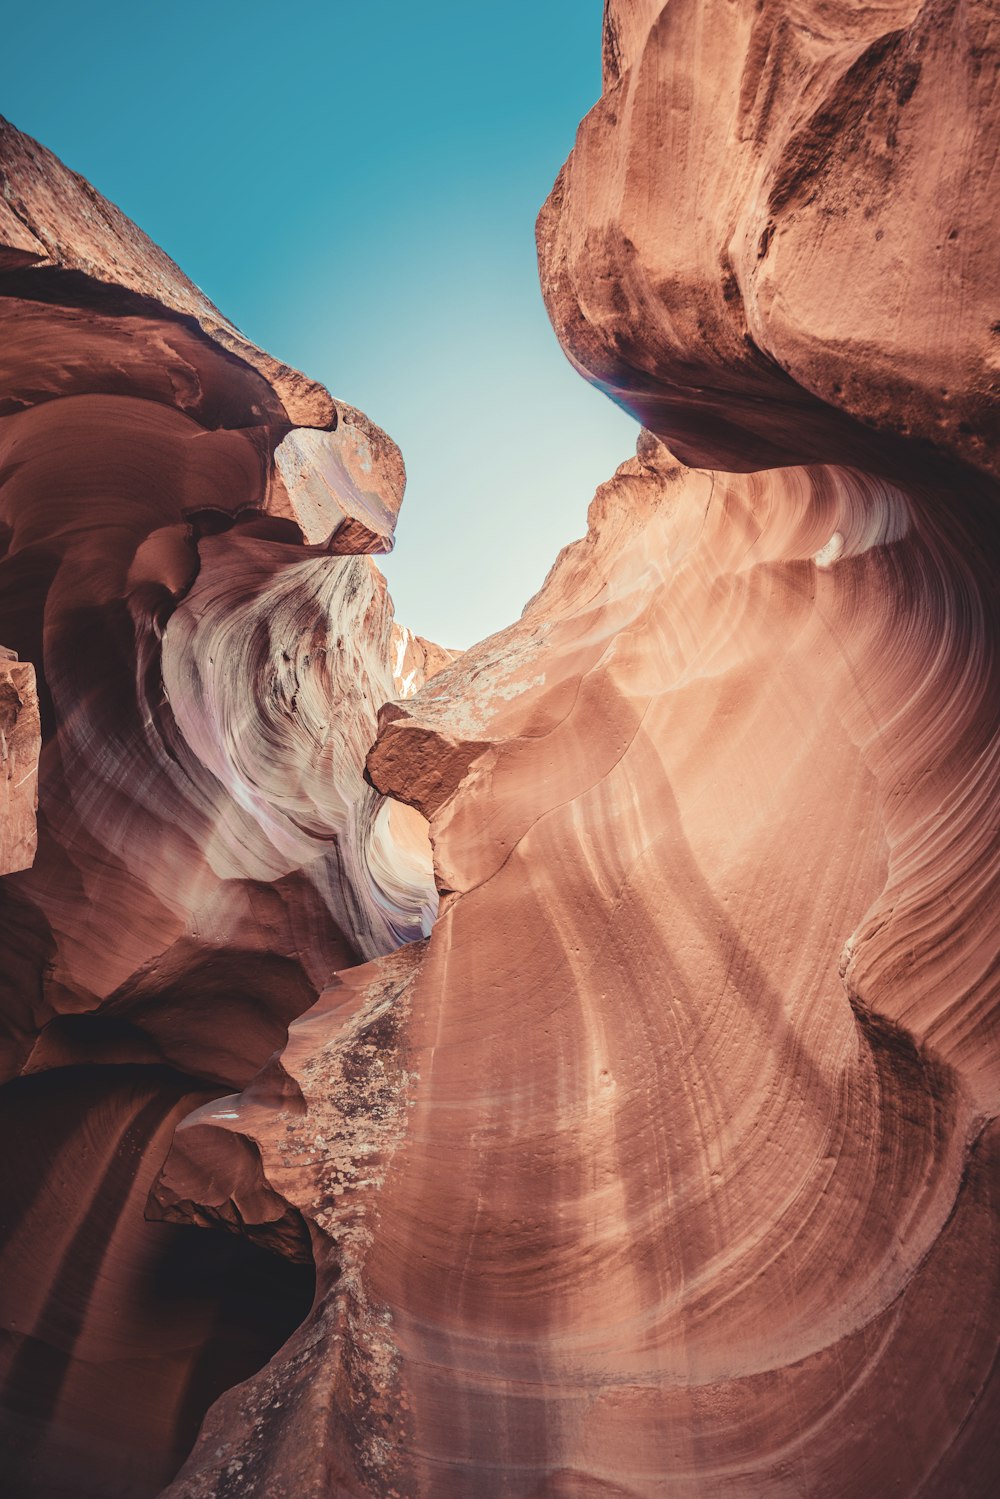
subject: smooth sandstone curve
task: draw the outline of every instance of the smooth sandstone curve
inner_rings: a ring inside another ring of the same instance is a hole
[[[3,855],[8,873],[0,885],[0,1077],[4,1134],[0,1271],[0,1471],[17,1470],[18,1495],[39,1499],[61,1486],[80,1496],[153,1496],[178,1467],[212,1398],[264,1362],[307,1310],[313,1276],[231,1239],[145,1222],[145,1201],[177,1120],[197,1102],[248,1082],[335,971],[427,934],[437,909],[426,830],[416,812],[389,808],[363,775],[380,705],[395,694],[395,626],[384,580],[366,552],[389,550],[406,475],[396,445],[362,414],[254,348],[134,225],[41,147],[0,122],[0,638],[38,671],[36,703],[29,664],[2,662]],[[158,1327],[172,1304],[184,1348],[157,1348]],[[33,803],[41,710],[37,855]]]
[[[217,1402],[170,1499],[236,1494],[581,1499],[736,1496],[987,1496],[998,1464],[998,1211],[997,777],[996,396],[991,319],[996,27],[986,5],[612,1],[605,7],[605,88],[538,222],[542,290],[572,362],[653,429],[594,501],[587,538],[565,552],[522,619],[383,712],[367,772],[377,786],[429,816],[442,914],[426,946],[346,974],[291,1031],[288,1050],[242,1094],[200,1111],[180,1130],[159,1191],[207,1218],[241,1208],[251,1237],[293,1220],[312,1245],[319,1285],[312,1315],[265,1372]]]

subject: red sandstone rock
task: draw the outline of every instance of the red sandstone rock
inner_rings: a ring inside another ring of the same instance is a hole
[[[332,432],[298,429],[288,434],[275,453],[276,480],[283,483],[288,497],[288,514],[300,527],[304,541],[341,554],[389,551],[405,483],[405,471],[397,448],[360,413],[341,406],[338,427]]]
[[[59,1096],[62,1078],[97,1087],[98,1131],[82,1099],[64,1145],[29,1127],[57,1164],[81,1136],[128,1134],[133,1164],[110,1170],[103,1142],[73,1210],[94,1271],[109,1205],[153,1184],[124,1265],[152,1289],[122,1335],[125,1363],[147,1338],[161,1291],[147,1278],[148,1233],[193,1234],[206,1244],[249,1246],[287,1274],[315,1266],[316,1295],[308,1315],[263,1369],[260,1352],[274,1332],[249,1312],[251,1377],[220,1396],[167,1494],[171,1499],[986,1499],[1000,1463],[1000,1020],[993,920],[998,878],[995,392],[989,382],[992,19],[984,6],[619,1],[607,6],[603,94],[538,226],[544,292],[569,356],[647,422],[636,453],[596,495],[586,538],[565,550],[518,624],[454,659],[390,625],[384,586],[366,557],[328,553],[383,544],[399,500],[394,452],[357,420],[291,434],[284,378],[179,289],[129,315],[146,319],[128,354],[114,357],[121,293],[24,296],[28,278],[52,276],[62,294],[80,281],[33,267],[31,234],[50,249],[58,236],[41,209],[11,226],[8,275],[15,351],[6,437],[25,465],[8,473],[18,608],[0,618],[0,634],[43,663],[55,729],[47,745],[39,861],[6,890],[12,1052],[30,1074],[7,1086],[16,1122]],[[102,1350],[120,1282],[92,1273],[59,1310],[67,1197],[49,1183],[15,1217],[14,1296],[40,1303],[27,1336],[17,1330],[5,1405],[16,1437],[20,1388],[39,1438],[135,1495],[167,1478],[192,1427],[126,1404],[117,1466],[79,1441],[89,1410],[82,1371]],[[191,1366],[175,1347],[162,1378],[194,1408]],[[152,251],[129,249],[122,285],[148,284]],[[434,905],[422,816],[428,817],[441,916],[425,941]],[[357,454],[382,455],[374,504]],[[189,1339],[218,1355],[188,1304]],[[22,1466],[37,1494],[52,1468]],[[83,486],[66,495],[68,453]]]
[[[995,1456],[999,1278],[996,1001],[988,972],[996,943],[981,906],[998,873],[987,813],[995,785],[992,664],[963,624],[988,582],[939,515],[941,497],[832,467],[739,476],[685,470],[651,437],[594,501],[588,538],[567,550],[519,625],[468,652],[405,706],[389,708],[367,768],[376,785],[429,814],[439,888],[451,892],[425,951],[413,952],[401,990],[393,958],[354,971],[291,1030],[288,1049],[246,1094],[205,1108],[180,1130],[164,1180],[171,1193],[221,1216],[234,1192],[251,1234],[267,1234],[278,1207],[254,1209],[220,1142],[243,1141],[285,1213],[310,1229],[322,1290],[307,1326],[256,1380],[219,1402],[171,1498],[208,1499],[236,1461],[249,1494],[827,1495],[988,1493]],[[384,1097],[364,1075],[347,1103],[328,1077],[353,1073],[360,1033],[386,1018],[368,1057],[407,1108],[386,1138]],[[428,767],[455,761],[462,766],[434,785]]]
[[[261,1375],[218,1403],[170,1499],[209,1499],[239,1471],[238,1493],[658,1499],[989,1495],[1000,1456],[997,1108],[1000,1085],[994,908],[998,892],[995,484],[950,458],[990,470],[996,433],[987,336],[992,203],[985,8],[674,4],[608,6],[605,90],[539,223],[543,289],[570,357],[656,428],[594,501],[587,538],[564,553],[522,622],[449,665],[413,699],[385,707],[367,771],[375,786],[429,815],[442,914],[425,949],[354,970],[291,1029],[289,1047],[244,1094],[203,1110],[180,1131],[159,1192],[207,1218],[244,1203],[251,1236],[283,1218],[309,1229],[322,1288],[308,1323]],[[341,1084],[375,1018],[387,1021],[367,1055],[408,1106],[400,1125],[363,1070],[347,1104]],[[251,1163],[278,1196],[255,1204]],[[714,467],[684,468],[664,440]]]
[[[393,678],[396,698],[405,699],[415,694],[432,677],[457,658],[461,653],[443,647],[416,635],[407,628],[393,624]]]
[[[257,1369],[309,1309],[312,1277],[237,1239],[144,1221],[144,1200],[177,1122],[207,1094],[162,1066],[74,1066],[10,1082],[0,1092],[3,1273],[0,1277],[1,1491],[10,1496],[58,1495],[102,1499],[111,1494],[151,1494],[168,1481],[196,1436],[202,1411],[216,1395]]]
[[[889,458],[886,437],[906,438],[910,453],[948,452],[996,476],[1000,460],[996,381],[1000,345],[995,298],[995,205],[1000,187],[1000,129],[995,100],[998,17],[992,0],[893,0],[873,5],[833,0],[611,0],[605,7],[605,94],[580,126],[577,143],[538,222],[543,291],[556,329],[571,359],[692,463],[738,470],[809,460],[843,462],[850,453],[879,466]]]
[[[234,355],[230,374],[245,364],[260,373],[259,396],[272,408],[284,409],[289,425],[329,428],[337,424],[337,407],[323,387],[276,361],[251,344],[157,246],[78,174],[71,172],[53,154],[0,118],[0,266],[6,273],[29,267],[31,274],[16,285],[40,300],[66,308],[80,305],[115,316],[166,315],[199,344],[213,345]],[[8,296],[16,283],[7,281]],[[57,369],[49,377],[61,378]]]
[[[145,1224],[142,1207],[175,1122],[194,1102],[247,1083],[336,970],[429,932],[436,905],[425,824],[409,807],[391,808],[363,777],[379,706],[394,693],[393,615],[384,580],[364,551],[388,549],[405,479],[397,447],[364,416],[252,347],[133,225],[41,148],[0,124],[5,250],[0,259],[0,638],[36,665],[44,728],[38,856],[32,865],[38,716],[30,665],[0,663],[4,858],[0,897],[0,1081],[30,1073],[5,1091],[0,1276],[0,1473],[16,1464],[19,1499],[53,1494],[150,1496],[173,1474],[213,1396],[260,1365],[304,1312],[302,1283],[273,1261],[274,1308],[246,1293],[246,1333],[228,1355],[226,1273],[264,1275],[234,1240]],[[183,1354],[156,1347],[173,1305]],[[115,1323],[112,1352],[100,1330]],[[211,1285],[194,1289],[199,1265]]]
[[[36,850],[37,766],[40,743],[40,727],[34,671],[30,664],[17,661],[16,654],[0,647],[0,875],[30,867]]]

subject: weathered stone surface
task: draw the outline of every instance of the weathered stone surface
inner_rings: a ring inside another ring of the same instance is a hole
[[[79,175],[71,171],[50,152],[0,117],[0,254],[5,272],[27,267],[31,273],[17,285],[29,296],[64,307],[78,305],[114,316],[141,316],[145,313],[177,323],[176,337],[191,332],[233,356],[231,374],[244,364],[263,376],[258,393],[272,410],[283,409],[289,426],[335,427],[338,408],[323,387],[268,356],[249,342],[155,244]]]
[[[152,1495],[172,1476],[214,1395],[260,1366],[307,1310],[312,1265],[288,1273],[281,1261],[225,1237],[146,1224],[143,1205],[176,1121],[197,1102],[247,1084],[337,970],[427,935],[437,906],[425,823],[410,807],[391,807],[363,776],[380,706],[395,693],[392,607],[383,578],[365,552],[390,548],[405,475],[396,445],[364,416],[252,347],[145,236],[51,155],[0,124],[5,246],[0,265],[0,639],[37,668],[43,739],[38,854],[32,866],[39,714],[30,665],[0,661],[0,766],[3,879],[0,885],[0,1109],[4,1215],[0,1229],[0,1472],[15,1472],[18,1497]]]
[[[587,537],[564,552],[521,622],[450,663],[417,695],[385,706],[366,768],[375,787],[429,816],[442,915],[400,982],[394,957],[366,964],[293,1026],[288,1051],[246,1091],[185,1124],[157,1192],[208,1219],[245,1202],[251,1237],[292,1220],[310,1233],[324,1288],[306,1324],[264,1373],[216,1405],[170,1499],[220,1494],[663,1499],[989,1495],[999,1460],[1000,1230],[997,1140],[1000,1058],[994,907],[998,896],[996,430],[990,325],[995,47],[986,7],[672,3],[607,6],[604,91],[538,224],[543,290],[569,357],[653,428],[594,501]],[[356,1067],[357,1022],[393,1015],[371,1052],[407,1109],[386,1143],[370,1072],[358,1070],[350,1126],[328,1078]]]
[[[885,465],[899,437],[909,457],[944,451],[996,476],[1000,468],[996,394],[1000,338],[995,301],[995,206],[1000,186],[1000,122],[996,108],[997,9],[991,0],[896,0],[864,5],[840,0],[611,0],[605,7],[605,94],[580,127],[577,144],[538,222],[543,291],[557,331],[571,359],[693,464],[739,470],[813,460]]]
[[[34,669],[29,663],[18,661],[14,652],[0,646],[0,875],[18,871],[30,867],[36,851],[37,770],[40,741],[40,724]]]
[[[245,1464],[245,1493],[747,1495],[986,1494],[996,1452],[994,1361],[1000,1340],[995,1116],[1000,1082],[991,908],[998,870],[989,817],[995,786],[994,663],[967,622],[988,604],[989,572],[970,565],[972,531],[941,524],[942,496],[829,466],[738,476],[687,470],[650,436],[594,501],[588,538],[566,551],[520,624],[465,654],[404,707],[386,709],[368,772],[382,791],[408,798],[465,745],[462,768],[418,798],[430,821],[443,912],[373,1055],[408,1103],[385,1170],[358,1172],[357,1131],[382,1161],[378,1103],[359,1084],[350,1132],[319,1078],[354,1055],[348,995],[386,993],[395,958],[359,968],[295,1027],[279,1067],[310,1086],[279,1090],[273,1068],[243,1096],[207,1107],[177,1137],[192,1199],[221,1216],[235,1177],[213,1137],[247,1141],[286,1213],[309,1226],[319,1264],[344,1264],[301,1333],[259,1378],[218,1405],[171,1498],[209,1499],[234,1461]],[[351,1330],[358,1305],[379,1311],[384,1376],[366,1422],[367,1356]],[[330,1426],[300,1397],[307,1369],[339,1414]],[[345,1230],[344,1207],[369,1225],[362,1244]]]
[[[393,627],[393,676],[396,698],[405,699],[412,696],[432,677],[457,658],[461,653],[441,646],[415,634],[407,628],[396,623]]]
[[[57,173],[28,145],[13,154],[38,203],[15,216],[1,289],[11,331],[0,503],[10,534],[0,635],[38,664],[46,731],[39,860],[3,883],[11,1068],[23,1068],[0,1098],[39,1156],[6,1150],[15,1198],[9,1285],[6,1385],[8,1447],[30,1428],[37,1451],[18,1461],[33,1499],[75,1467],[88,1494],[165,1492],[180,1499],[725,1499],[987,1499],[1000,1461],[1000,1028],[994,912],[999,891],[996,393],[990,365],[996,18],[985,4],[611,0],[604,26],[605,88],[538,223],[543,290],[569,357],[646,423],[635,454],[595,496],[586,537],[565,550],[516,625],[458,657],[393,626],[383,580],[357,546],[385,549],[402,486],[399,455],[358,416],[303,422],[322,400],[246,349],[185,285],[149,299],[158,255],[101,209],[101,231],[57,232],[89,190]],[[181,1298],[166,1370],[121,1398],[113,1367],[139,1363],[163,1286],[147,1269],[155,1234],[258,1254],[281,1314],[267,1327],[246,1297],[244,1363],[228,1374],[198,1308]],[[123,1411],[85,1443],[88,1360],[102,1360],[102,1406]],[[149,1289],[106,1351],[123,1281]],[[68,271],[28,264],[34,236],[47,254],[65,239]],[[56,1173],[96,1138],[72,1196]],[[227,1381],[182,1464],[193,1420]],[[149,1190],[147,1221],[123,1210]]]
[[[373,1298],[364,1266],[383,1228],[377,1204],[406,1134],[419,1078],[409,1070],[405,1038],[414,986],[420,974],[425,945],[413,943],[386,959],[345,973],[290,1030],[288,1044],[244,1094],[205,1105],[183,1123],[154,1194],[155,1208],[168,1218],[227,1223],[260,1244],[278,1244],[292,1261],[311,1253],[316,1267],[316,1296],[309,1319],[258,1378],[234,1390],[211,1412],[184,1473],[168,1493],[210,1499],[235,1481],[236,1490],[281,1498],[334,1493],[408,1493],[411,1463],[406,1443],[414,1436],[405,1408],[391,1308]]]
[[[203,1410],[217,1395],[258,1368],[304,1316],[311,1302],[312,1275],[238,1239],[145,1221],[144,1202],[177,1123],[209,1094],[173,1070],[152,1065],[69,1066],[7,1083],[0,1091],[3,1272],[0,1276],[0,1487],[12,1498],[61,1495],[102,1499],[111,1494],[150,1495],[167,1483],[195,1439]]]
[[[275,453],[276,469],[288,495],[288,515],[297,522],[307,543],[324,546],[341,554],[390,551],[406,474],[397,447],[359,413],[342,406],[337,429],[331,433],[299,428],[284,439]]]

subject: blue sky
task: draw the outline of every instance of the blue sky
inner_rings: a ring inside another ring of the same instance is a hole
[[[257,3],[93,4],[9,7],[4,27],[6,65],[0,112],[52,149],[141,225],[251,338],[367,412],[400,443],[410,476],[394,554],[385,564],[400,621],[446,644],[463,647],[510,622],[539,585],[560,546],[583,532],[591,492],[635,446],[636,424],[570,369],[550,329],[538,287],[533,234],[535,216],[572,144],[577,123],[600,93],[600,0],[506,0],[501,4],[344,0],[271,7]]]

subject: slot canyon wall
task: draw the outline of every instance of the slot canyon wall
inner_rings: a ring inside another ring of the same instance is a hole
[[[383,702],[416,689],[432,665],[450,657],[394,625],[384,582],[367,554],[389,548],[405,476],[396,446],[361,414],[251,347],[136,228],[43,149],[3,124],[0,275],[0,586],[0,726],[6,800],[0,902],[0,1110],[3,1126],[0,1238],[0,1491],[12,1496],[156,1494],[179,1467],[213,1398],[264,1364],[307,1313],[315,1282],[308,1250],[289,1261],[236,1235],[147,1222],[146,1201],[176,1125],[194,1106],[248,1084],[336,970],[392,951],[429,931],[437,905],[425,824],[412,808],[389,801],[364,780],[364,762]],[[37,852],[33,805],[40,734]]]
[[[596,493],[585,538],[566,548],[518,623],[458,657],[397,627],[370,553],[388,548],[404,482],[398,451],[365,417],[253,348],[137,230],[43,149],[3,128],[0,590],[0,724],[8,738],[8,872],[0,883],[4,1153],[0,1255],[0,1461],[17,1496],[347,1499],[986,1499],[1000,1473],[1000,1027],[997,988],[998,593],[997,10],[982,0],[853,5],[831,0],[609,0],[604,19],[604,87],[538,220],[541,288],[569,359],[644,423],[636,451]],[[37,853],[31,858],[35,723],[30,663],[41,713]]]

